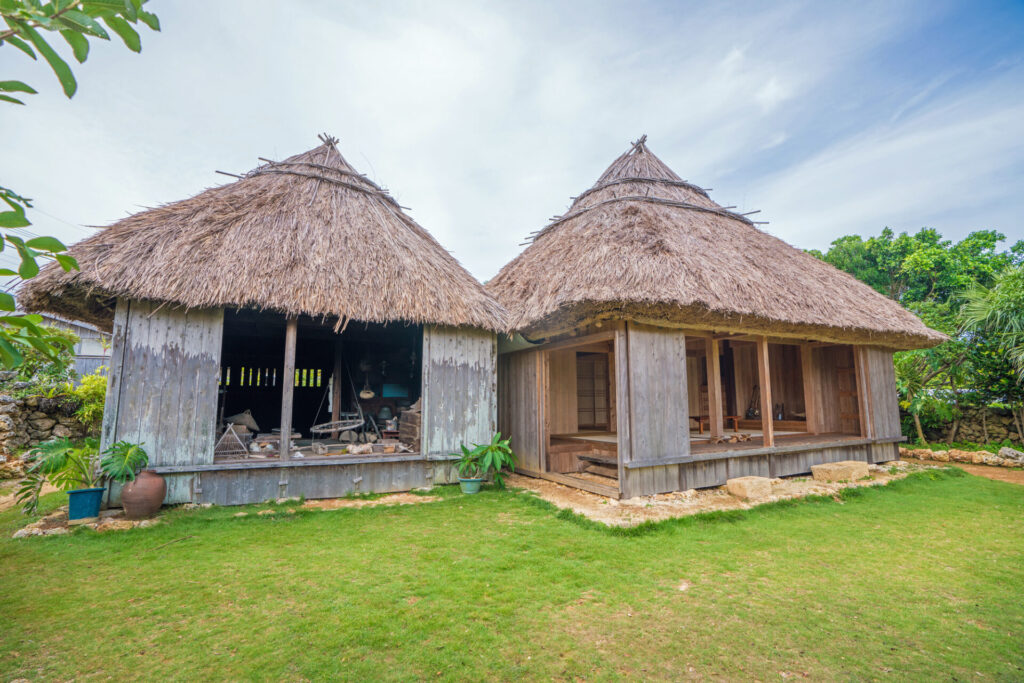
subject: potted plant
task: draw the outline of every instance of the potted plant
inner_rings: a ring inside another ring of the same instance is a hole
[[[104,490],[104,476],[99,466],[98,444],[95,439],[86,439],[78,447],[67,438],[63,437],[40,444],[29,451],[25,459],[30,463],[26,472],[26,478],[18,492],[17,501],[22,504],[26,514],[37,512],[40,492],[44,481],[48,479],[59,490],[68,492],[69,498],[68,518],[70,523],[81,523],[98,517]]]
[[[505,487],[502,472],[504,466],[514,471],[515,457],[509,446],[509,440],[501,440],[501,434],[497,432],[489,443],[481,444],[476,444],[471,448],[461,444],[461,454],[453,454],[459,457],[458,467],[460,487],[464,494],[474,494],[479,492],[481,484],[493,473],[494,482],[501,488]]]
[[[119,440],[104,451],[101,467],[106,476],[112,481],[122,485],[121,498],[126,517],[131,520],[145,519],[153,516],[162,505],[166,492],[166,483],[160,475],[145,468],[148,463],[148,455],[141,445]]]

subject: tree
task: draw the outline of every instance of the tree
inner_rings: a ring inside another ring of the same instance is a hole
[[[107,28],[118,36],[131,51],[141,52],[141,39],[133,26],[140,22],[158,32],[160,22],[155,15],[143,9],[145,0],[54,0],[45,4],[38,0],[0,0],[0,16],[7,28],[0,31],[0,48],[11,46],[35,61],[41,55],[56,76],[66,96],[71,99],[77,89],[77,82],[70,67],[43,35],[48,32],[59,34],[79,64],[88,58],[91,39],[111,40]],[[8,292],[0,292],[0,327],[0,366],[14,368],[22,364],[25,350],[34,350],[56,363],[61,363],[61,352],[67,348],[66,339],[42,326],[41,316],[16,314],[15,298]],[[58,239],[44,236],[27,239],[13,233],[2,233],[0,237],[0,252],[9,247],[16,249],[20,262],[18,270],[0,269],[0,276],[30,279],[39,273],[38,259],[53,259],[66,271],[79,268],[75,259],[65,254],[66,248]],[[25,210],[32,207],[31,200],[9,188],[0,186],[0,223],[0,229],[18,229],[30,226]],[[20,97],[38,93],[34,88],[19,80],[1,80],[0,85],[0,101],[16,105],[24,105]]]
[[[989,392],[981,382],[1012,373],[1008,356],[987,352],[997,325],[967,331],[962,324],[961,309],[967,291],[989,291],[1009,269],[1019,269],[1024,257],[1024,241],[1019,241],[1006,250],[999,249],[1006,236],[994,230],[977,230],[958,242],[946,240],[934,229],[924,228],[913,234],[898,234],[886,227],[877,237],[845,236],[834,241],[827,253],[811,252],[823,260],[849,273],[916,313],[928,326],[950,335],[950,340],[934,348],[896,354],[897,383],[901,393],[901,405],[912,417],[914,437],[923,442],[926,428],[949,423],[946,441],[955,440],[964,406],[974,403],[983,406],[993,401],[1008,401],[1013,392],[1001,381],[1002,393]]]

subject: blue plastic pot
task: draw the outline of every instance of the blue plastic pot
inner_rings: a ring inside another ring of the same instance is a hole
[[[463,493],[468,494],[474,494],[479,493],[482,482],[485,480],[481,478],[463,478],[459,478],[460,487]]]
[[[103,496],[105,490],[102,486],[98,488],[92,488],[80,489],[69,491],[69,509],[68,516],[70,520],[90,518],[98,516]]]

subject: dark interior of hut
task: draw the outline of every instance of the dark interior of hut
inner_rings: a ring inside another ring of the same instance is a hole
[[[397,439],[399,417],[419,400],[421,389],[422,327],[418,325],[351,323],[335,333],[335,322],[302,317],[298,320],[293,383],[292,432],[295,452],[306,453],[317,441],[322,445]],[[285,315],[243,310],[225,312],[218,408],[218,458],[227,455],[246,458],[257,452],[252,443],[272,439],[280,433],[286,326]],[[359,425],[347,424],[345,429],[326,432],[313,429],[337,419],[363,422]],[[232,435],[222,439],[232,422],[249,452],[244,454]],[[264,443],[264,450],[276,452],[277,448]],[[324,455],[322,447],[311,452]],[[237,417],[247,412],[251,418]]]

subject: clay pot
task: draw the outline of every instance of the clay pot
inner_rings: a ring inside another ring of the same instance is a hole
[[[136,476],[135,480],[124,485],[121,496],[126,518],[130,520],[137,520],[150,518],[158,512],[163,502],[166,492],[166,483],[162,476],[149,470],[143,470]]]

